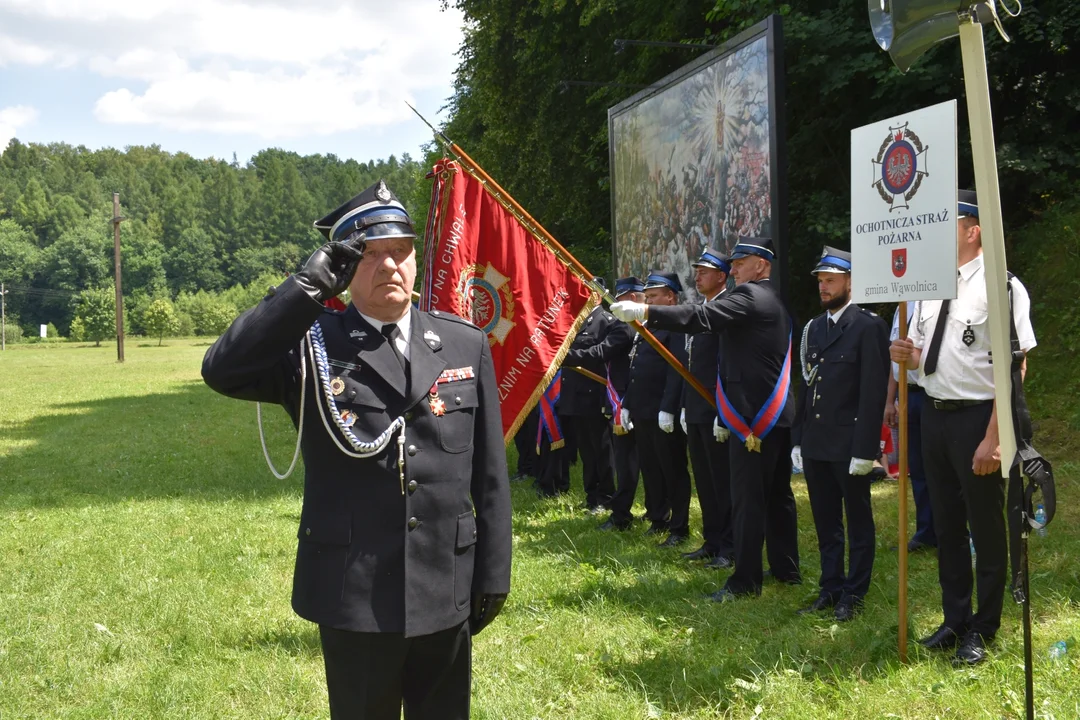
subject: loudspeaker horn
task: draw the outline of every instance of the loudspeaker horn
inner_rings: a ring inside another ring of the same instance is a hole
[[[921,56],[937,43],[958,35],[961,14],[970,14],[978,22],[994,22],[1001,31],[993,0],[986,2],[982,0],[868,0],[869,17],[875,39],[880,47],[888,52],[894,63],[902,72],[906,72]]]

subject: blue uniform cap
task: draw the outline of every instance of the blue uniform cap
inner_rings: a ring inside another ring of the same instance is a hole
[[[716,249],[708,248],[702,252],[698,260],[692,264],[692,267],[707,267],[719,270],[727,274],[730,274],[730,263],[728,257]]]
[[[648,275],[644,287],[645,290],[656,288],[667,288],[677,293],[682,292],[683,288],[676,273],[655,271]]]
[[[314,223],[314,227],[325,237],[332,242],[343,241],[353,234],[362,232],[368,241],[394,237],[416,238],[416,234],[408,214],[398,199],[386,186],[384,181],[379,181]]]
[[[616,283],[614,296],[617,298],[624,294],[631,292],[643,292],[644,286],[640,279],[634,276],[617,279]]]
[[[732,261],[744,258],[752,255],[761,257],[771,262],[775,261],[775,252],[772,241],[768,238],[740,237],[738,243],[733,249],[731,257]]]
[[[827,246],[825,246],[821,256],[812,272],[815,275],[820,272],[839,273],[850,274],[852,266],[850,253]]]
[[[971,216],[977,219],[979,216],[977,196],[976,191],[966,190],[958,190],[958,214],[961,216]]]

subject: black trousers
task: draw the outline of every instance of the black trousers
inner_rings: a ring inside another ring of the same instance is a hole
[[[538,412],[534,409],[526,418],[516,434],[514,440],[518,455],[517,468],[517,474],[522,475],[535,476],[537,460],[536,445],[536,438],[538,419]]]
[[[941,586],[944,623],[955,630],[968,629],[993,638],[1000,625],[1007,574],[1007,538],[1005,514],[1005,479],[999,474],[976,476],[972,468],[974,454],[985,435],[992,412],[992,402],[951,411],[936,410],[929,396],[923,406],[922,425],[923,455],[926,468],[938,545],[939,582]],[[973,583],[968,528],[976,553],[975,577]],[[978,593],[978,612],[972,613],[972,584]]]
[[[558,449],[552,449],[546,435],[542,439],[540,445],[541,449],[536,463],[536,486],[541,493],[551,496],[570,491],[570,456],[565,446]]]
[[[702,531],[705,548],[714,554],[728,557],[734,554],[734,543],[731,516],[729,442],[720,443],[715,440],[711,423],[687,423],[687,443],[702,516]]]
[[[795,580],[800,578],[795,498],[791,489],[790,428],[775,427],[762,441],[761,452],[750,452],[733,434],[728,441],[731,475],[732,514],[735,550],[735,569],[724,587],[736,594],[760,593],[763,578],[762,549],[764,543],[771,572],[778,580]]]
[[[612,512],[612,518],[616,523],[622,525],[633,521],[632,509],[639,482],[639,462],[637,444],[637,431],[633,430],[624,435],[612,435],[615,467],[618,485],[609,505]],[[646,516],[651,519],[655,516],[649,512],[650,498],[646,494]]]
[[[405,720],[466,720],[469,716],[471,684],[471,636],[467,623],[429,635],[407,638],[402,633],[358,633],[320,626],[331,715],[332,720],[400,720],[403,704]]]
[[[593,415],[577,415],[566,418],[578,443],[578,447],[582,461],[583,486],[589,508],[601,505],[607,505],[615,491],[613,460],[612,437],[609,420],[598,412]]]
[[[909,477],[916,510],[916,530],[912,540],[936,547],[937,541],[933,523],[933,514],[922,449],[921,422],[922,407],[925,400],[925,394],[919,386],[908,385],[908,445]]]
[[[804,469],[812,512],[816,528],[821,559],[820,595],[836,601],[846,598],[863,599],[869,588],[875,552],[875,527],[871,507],[870,476],[853,476],[848,473],[850,461],[823,461],[804,457]],[[850,550],[849,571],[845,574],[845,555],[844,518],[845,512],[847,517],[847,539]]]
[[[691,485],[687,463],[686,436],[677,423],[673,432],[667,433],[661,430],[656,419],[634,420],[633,424],[638,435],[639,459],[646,491],[647,511],[650,494],[659,499],[654,504],[657,510],[663,513],[660,517],[667,517],[667,525],[671,535],[689,535],[689,508]],[[653,516],[649,514],[649,519],[655,521]]]

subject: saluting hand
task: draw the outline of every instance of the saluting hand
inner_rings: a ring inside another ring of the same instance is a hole
[[[356,271],[357,266],[364,254],[364,248],[339,242],[329,242],[317,249],[309,258],[302,269],[295,277],[315,300],[322,302],[341,293],[348,288]]]

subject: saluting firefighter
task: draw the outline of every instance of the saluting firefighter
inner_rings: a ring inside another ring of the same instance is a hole
[[[413,224],[403,206],[381,181],[315,223],[327,240],[295,274],[237,320],[207,352],[201,372],[209,387],[232,398],[282,404],[302,432],[305,478],[292,597],[297,614],[319,625],[332,718],[398,720],[402,709],[409,720],[469,717],[472,637],[500,612],[510,585],[511,509],[497,387],[487,337],[470,323],[449,314],[414,310],[409,301],[416,273]],[[349,288],[353,300],[344,313],[326,309],[322,303]]]
[[[735,561],[735,569],[723,588],[711,595],[716,602],[725,602],[740,596],[760,595],[763,578],[762,547],[766,543],[771,575],[788,585],[801,583],[798,555],[796,506],[791,488],[790,429],[795,407],[790,397],[791,340],[792,324],[782,301],[769,279],[775,255],[771,239],[743,237],[732,250],[731,265],[736,287],[710,303],[669,307],[628,302],[613,303],[611,313],[623,321],[648,320],[650,329],[695,333],[724,332],[717,397],[724,426],[715,426],[717,440],[733,442],[729,449]]]
[[[603,530],[628,530],[633,522],[632,509],[639,481],[639,464],[636,433],[628,420],[624,422],[622,405],[630,380],[630,354],[636,336],[628,325],[612,317],[612,322],[602,339],[597,339],[590,345],[578,344],[576,340],[566,356],[565,365],[572,366],[591,361],[603,367],[607,383],[606,393],[607,405],[606,415],[610,415],[617,487],[608,504],[611,514],[599,528]],[[623,298],[644,301],[644,285],[638,278],[631,276],[617,280],[614,293],[616,300]],[[649,503],[656,500],[646,492],[647,517],[655,517],[659,511],[655,508],[649,510]]]
[[[1005,517],[1005,481],[999,472],[1001,463],[989,327],[986,281],[976,192],[959,190],[957,300],[920,301],[914,313],[915,321],[907,339],[895,339],[890,347],[893,361],[908,361],[920,369],[920,384],[925,392],[921,423],[924,460],[938,546],[939,580],[942,592],[943,624],[919,643],[931,649],[955,649],[954,662],[959,665],[975,665],[985,660],[987,644],[993,640],[1000,625],[1007,575],[1007,541]],[[1037,345],[1029,316],[1030,300],[1024,285],[1016,277],[1008,277],[1013,342],[1025,356],[1022,372],[1026,372],[1026,354]],[[976,556],[973,582],[968,527]],[[971,608],[973,583],[978,597],[978,611]]]
[[[832,608],[836,621],[849,621],[861,610],[870,584],[875,550],[875,527],[871,508],[870,473],[880,452],[881,421],[885,404],[889,372],[888,328],[882,319],[851,302],[851,254],[826,246],[813,272],[817,279],[821,305],[826,311],[806,324],[799,349],[804,387],[798,398],[793,437],[792,460],[803,466],[821,555],[820,593],[811,605],[798,611],[800,615]],[[845,513],[847,523],[848,571],[845,575]]]
[[[717,409],[685,382],[681,423],[686,434],[689,454],[701,510],[703,543],[698,549],[683,555],[688,560],[707,560],[706,568],[727,569],[733,566],[734,544],[731,515],[730,475],[728,443],[716,441],[713,430],[717,417]],[[720,333],[699,333],[688,336],[688,370],[714,396],[722,346]],[[695,286],[706,302],[715,301],[726,292],[728,276],[731,270],[729,258],[716,248],[707,248],[692,266],[695,270]]]
[[[681,401],[683,381],[681,376],[651,345],[638,334],[631,350],[630,382],[624,399],[625,421],[631,422],[637,434],[639,462],[645,487],[647,516],[651,523],[648,534],[669,533],[660,546],[675,547],[685,542],[689,533],[689,506],[691,490],[686,451],[686,438],[676,420]],[[644,287],[646,302],[651,306],[676,306],[683,288],[675,273],[655,271],[648,275]],[[682,333],[650,329],[652,333],[682,365],[686,360],[685,337]]]
[[[566,422],[566,432],[574,437],[581,457],[583,486],[586,498],[585,507],[595,514],[601,514],[607,506],[615,490],[611,428],[604,411],[607,404],[606,388],[594,380],[575,371],[569,371],[562,374],[562,387],[558,407],[559,416]],[[601,306],[597,306],[588,316],[573,340],[570,350],[590,347],[603,340],[617,320]],[[584,357],[580,362],[581,367],[601,376],[605,374],[604,363]],[[593,277],[594,283],[606,288],[603,278]]]

